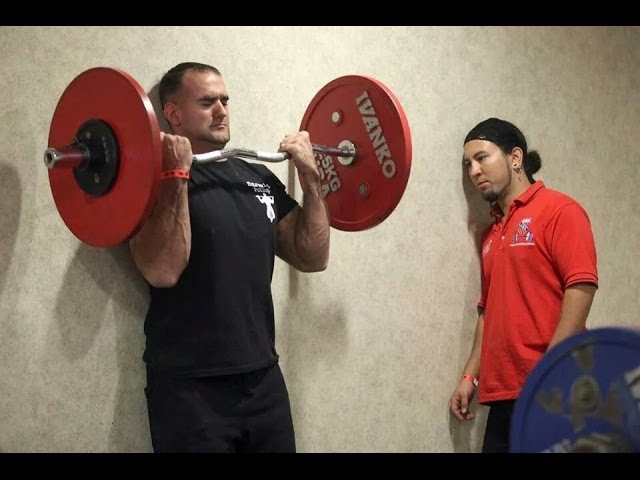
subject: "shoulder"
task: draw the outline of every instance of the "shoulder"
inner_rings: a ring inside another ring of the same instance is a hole
[[[567,207],[576,207],[581,210],[584,210],[579,201],[567,194],[553,189],[546,188],[540,189],[540,199],[550,206],[554,211],[566,208]]]
[[[544,215],[550,223],[557,222],[565,223],[568,222],[575,227],[575,225],[585,225],[590,224],[590,218],[586,210],[579,201],[567,194],[556,190],[548,189],[544,189],[544,205],[540,211],[545,213]]]
[[[551,199],[559,201],[568,202],[576,202],[576,200],[567,194],[557,190],[546,187],[541,189],[541,194],[545,196],[547,199]]]

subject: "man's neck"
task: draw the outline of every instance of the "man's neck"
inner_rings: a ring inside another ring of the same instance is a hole
[[[516,199],[529,188],[533,184],[525,177],[521,177],[521,179],[514,177],[509,188],[505,193],[505,194],[502,198],[498,199],[498,203],[502,211],[504,216],[508,216],[508,211],[511,205],[514,201]]]

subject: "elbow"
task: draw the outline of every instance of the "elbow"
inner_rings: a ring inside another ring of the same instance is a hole
[[[149,284],[156,288],[170,288],[174,287],[177,283],[179,277],[165,275],[163,276],[150,276],[146,278]]]
[[[314,271],[315,272],[321,272],[325,271],[328,267],[328,257],[322,261],[322,262],[317,265]]]
[[[326,265],[325,267],[312,265],[301,265],[297,267],[297,271],[298,270],[303,273],[312,273],[321,272],[325,270],[326,270]]]
[[[288,260],[291,265],[301,272],[306,273],[321,272],[327,270],[329,259],[329,247],[328,242],[320,247],[315,244],[300,242],[302,243],[295,243]]]
[[[171,288],[175,286],[178,282],[179,276],[165,273],[163,274],[151,274],[145,275],[146,281],[152,286],[156,288]]]
[[[144,246],[138,242],[130,242],[133,260],[138,270],[142,275],[148,284],[156,288],[170,288],[175,286],[180,278],[189,261],[190,255],[190,245],[187,245],[186,251],[180,250],[173,252],[171,250],[159,251],[151,245]]]
[[[316,261],[314,267],[313,272],[321,272],[325,271],[328,267],[329,259],[329,251],[328,246],[324,251],[322,256]]]
[[[300,271],[304,273],[311,273],[322,272],[326,270],[327,266],[326,264],[320,264],[316,265],[305,265],[299,268]]]
[[[147,271],[144,275],[149,284],[156,288],[172,288],[177,284],[186,265],[184,265],[178,268],[158,270],[159,271]]]
[[[302,272],[307,273],[324,272],[328,267],[328,262],[329,258],[328,255],[318,259],[312,262],[308,262],[300,265],[298,269]]]

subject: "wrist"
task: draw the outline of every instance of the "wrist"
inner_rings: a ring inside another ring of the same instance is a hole
[[[466,373],[461,376],[462,380],[465,380],[471,382],[477,389],[478,385],[478,378],[475,376],[471,374]]]
[[[169,169],[161,171],[160,179],[163,180],[174,178],[186,179],[188,180],[190,176],[189,169],[183,168],[175,168],[173,169]]]

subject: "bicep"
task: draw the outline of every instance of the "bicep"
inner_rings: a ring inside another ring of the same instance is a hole
[[[590,307],[598,287],[594,284],[589,282],[581,282],[570,285],[566,288],[564,294],[564,301],[574,303],[578,305]]]

